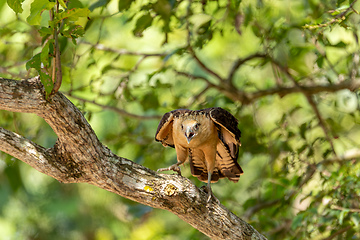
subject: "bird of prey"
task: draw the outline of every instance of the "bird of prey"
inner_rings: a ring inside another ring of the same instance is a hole
[[[215,108],[209,108],[195,111],[186,109],[178,109],[165,113],[160,122],[157,129],[155,140],[160,142],[165,146],[169,146],[175,148],[177,156],[177,162],[169,167],[158,169],[158,171],[163,171],[172,170],[181,174],[179,165],[183,163],[188,159],[190,164],[192,175],[198,178],[200,181],[207,182],[208,197],[207,201],[210,202],[211,196],[213,196],[211,189],[211,182],[216,182],[220,179],[225,177],[234,182],[238,182],[239,178],[243,171],[237,161],[239,150],[241,133],[237,126],[239,121],[229,112],[219,107]]]

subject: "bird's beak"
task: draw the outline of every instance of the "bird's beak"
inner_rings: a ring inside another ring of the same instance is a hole
[[[189,125],[186,129],[185,135],[188,143],[189,144],[191,140],[194,136],[195,134],[193,130]]]

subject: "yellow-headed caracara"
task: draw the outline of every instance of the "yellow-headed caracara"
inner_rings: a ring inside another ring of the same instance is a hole
[[[160,121],[155,137],[156,141],[160,142],[165,146],[170,146],[176,149],[177,157],[177,163],[174,164],[167,168],[162,168],[157,171],[173,170],[181,174],[179,165],[189,159],[192,175],[198,178],[200,181],[207,182],[208,194],[208,203],[212,197],[211,182],[217,182],[218,179],[226,177],[233,182],[238,182],[240,176],[243,172],[237,161],[239,150],[241,133],[237,126],[239,121],[231,114],[226,110],[219,108],[211,108],[195,111],[184,109],[174,110],[165,114]]]

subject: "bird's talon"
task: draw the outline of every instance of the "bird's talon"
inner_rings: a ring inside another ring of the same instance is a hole
[[[180,167],[176,164],[173,165],[167,168],[161,168],[157,170],[157,172],[166,171],[174,171],[178,173],[180,175],[181,175],[181,171]]]

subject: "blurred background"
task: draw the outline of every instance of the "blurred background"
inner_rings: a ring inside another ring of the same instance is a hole
[[[360,185],[359,42],[360,5],[357,1],[277,0],[228,0],[206,1],[146,0],[70,0],[71,7],[90,10],[89,16],[76,19],[76,23],[84,29],[82,36],[72,40],[69,36],[60,36],[63,82],[60,90],[81,110],[101,141],[115,153],[154,170],[176,163],[175,150],[154,141],[156,129],[162,115],[177,108],[201,109],[209,107],[223,107],[239,119],[239,128],[242,132],[239,162],[244,172],[237,184],[223,179],[212,185],[214,193],[224,206],[249,223],[270,239],[360,239]],[[148,207],[87,184],[62,184],[0,151],[0,239],[92,239],[97,240],[120,239],[209,239],[169,212]],[[36,24],[29,24],[32,2],[47,4],[48,0],[25,0],[22,4],[22,12],[16,14],[5,1],[0,1],[0,78],[24,79],[38,75],[35,70],[26,68],[26,62],[42,50],[44,41],[38,30],[48,26],[49,13],[44,11]],[[43,119],[31,114],[0,111],[0,126],[20,134],[45,147],[52,147],[57,137]],[[184,165],[183,174],[200,187],[204,184],[190,175],[189,165]]]

